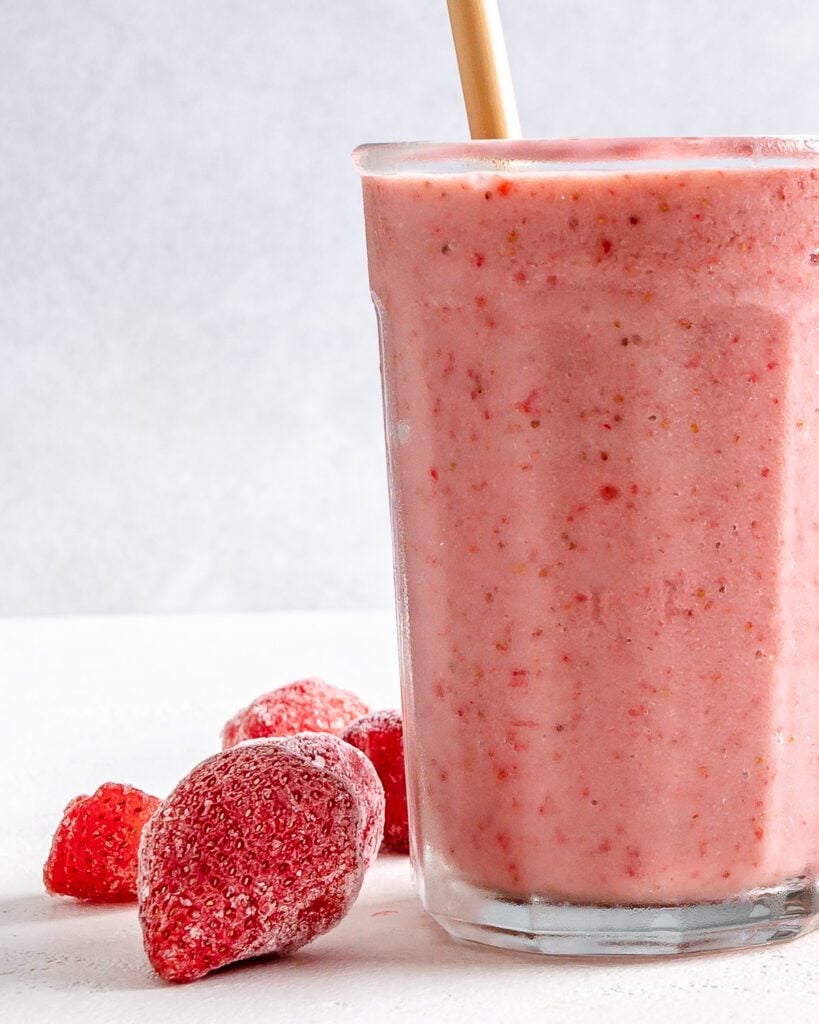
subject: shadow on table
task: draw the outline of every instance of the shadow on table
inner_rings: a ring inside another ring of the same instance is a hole
[[[340,926],[293,956],[260,958],[221,969],[193,987],[202,995],[236,985],[275,987],[279,982],[290,987],[296,978],[307,980],[321,988],[343,975],[349,984],[358,974],[363,988],[371,983],[374,971],[385,983],[422,970],[428,976],[455,970],[466,974],[508,971],[513,962],[543,971],[551,968],[548,963],[528,955],[504,953],[477,945],[453,942],[423,911],[415,896],[405,895],[392,899],[364,894]],[[167,986],[154,975],[144,954],[135,906],[86,904],[42,893],[0,900],[0,957],[4,962],[4,972],[15,974],[26,988],[104,992],[161,989],[168,993],[190,990],[190,986]]]
[[[53,897],[44,892],[0,899],[0,973],[15,976],[21,987],[58,990],[79,988],[91,991],[133,991],[160,986],[145,958],[134,904],[89,904],[63,897]]]
[[[250,989],[261,986],[274,995],[278,983],[291,990],[295,980],[309,980],[317,998],[332,991],[343,976],[345,985],[367,992],[376,974],[380,985],[401,985],[421,972],[431,982],[445,975],[480,984],[480,978],[497,973],[520,979],[535,971],[547,979],[553,972],[582,971],[591,978],[625,961],[609,958],[592,961],[541,957],[452,940],[422,909],[418,899],[404,890],[394,897],[364,892],[345,920],[335,929],[292,956],[280,959],[269,957],[246,961],[215,972],[193,987],[202,997],[239,984]],[[56,990],[117,991],[163,990],[172,999],[172,992],[191,991],[191,986],[167,986],[153,974],[144,952],[134,905],[93,906],[40,894],[0,900],[0,953],[7,964],[2,972],[17,975],[25,987]],[[649,970],[654,958],[628,962],[629,967]]]
[[[52,896],[44,892],[0,899],[0,930],[25,926],[38,923],[52,923],[67,920],[89,919],[94,917],[133,913],[133,906],[128,904],[101,904],[85,903],[68,897]]]
[[[508,972],[511,966],[542,971],[559,968],[575,967],[593,971],[596,963],[572,958],[546,958],[527,953],[503,950],[471,942],[455,940],[424,911],[418,898],[408,895],[395,900],[367,899],[365,894],[335,934],[317,942],[315,949],[309,948],[315,969],[325,971],[336,965],[348,971],[357,966],[375,968],[395,974],[422,969],[428,974],[438,969],[448,972],[456,968],[468,973]],[[350,935],[349,942],[332,941],[343,939],[345,931]],[[612,961],[607,957],[605,963],[610,966]]]

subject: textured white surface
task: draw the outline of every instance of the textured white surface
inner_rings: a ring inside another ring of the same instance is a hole
[[[464,137],[465,125],[444,0],[138,0],[2,0],[0,12],[0,614],[387,606],[391,595],[374,315],[368,297],[359,191],[348,153],[359,141]],[[525,131],[531,135],[815,132],[819,85],[815,62],[819,15],[817,0],[538,0],[504,0],[503,9]]]
[[[129,781],[161,794],[201,758],[214,750],[222,720],[256,693],[298,675],[315,672],[356,689],[374,705],[394,705],[397,691],[392,618],[381,613],[179,618],[65,619],[0,623],[0,677],[3,681],[5,723],[0,768],[4,818],[0,834],[0,1016],[5,1024],[135,1024],[293,1021],[299,1024],[460,1021],[634,1024],[654,1020],[669,1024],[715,1024],[813,1020],[819,1007],[819,934],[771,950],[672,961],[583,963],[541,959],[452,943],[422,911],[411,889],[407,858],[380,858],[352,912],[337,929],[288,960],[260,962],[220,973],[189,986],[165,986],[154,977],[144,957],[134,908],[92,908],[44,895],[39,874],[51,833],[66,799],[108,778]]]

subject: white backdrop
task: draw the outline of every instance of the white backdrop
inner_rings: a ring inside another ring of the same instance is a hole
[[[392,598],[374,317],[369,307],[358,187],[348,153],[361,140],[460,138],[465,131],[444,0],[0,0],[0,614],[382,606]],[[819,4],[812,0],[508,0],[503,9],[525,130],[531,135],[800,133],[819,130]]]

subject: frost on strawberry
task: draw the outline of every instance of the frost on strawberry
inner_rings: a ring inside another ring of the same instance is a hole
[[[368,712],[367,706],[352,692],[335,687],[318,678],[306,678],[285,685],[260,696],[226,723],[222,733],[222,747],[228,748],[248,739],[276,736],[289,736],[304,732],[326,732],[338,735],[354,720]]]
[[[361,750],[372,762],[383,784],[386,803],[383,849],[388,852],[407,853],[409,849],[407,795],[404,759],[402,718],[398,711],[381,711],[366,715],[350,725],[341,735],[344,740]]]
[[[141,844],[138,887],[140,916],[146,952],[158,975],[169,981],[192,981],[224,965],[255,956],[291,953],[338,924],[358,895],[366,868],[364,821],[367,812],[354,786],[313,753],[301,753],[286,741],[273,739],[243,743],[207,759],[182,780],[151,821]]]
[[[361,838],[364,854],[365,864],[368,868],[377,857],[384,833],[385,809],[385,798],[383,785],[372,763],[363,752],[338,737],[324,733],[303,733],[282,741],[283,746],[305,757],[316,766],[325,767],[339,775],[351,786],[363,809]]]
[[[159,799],[131,786],[108,782],[101,785],[92,796],[82,795],[70,801],[56,830],[44,869],[44,884],[49,892],[95,902],[124,902],[136,899],[137,859],[140,837],[146,823],[160,803]]]

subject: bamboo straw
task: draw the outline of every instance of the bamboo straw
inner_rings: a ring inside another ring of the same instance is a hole
[[[471,136],[474,139],[520,138],[521,134],[520,123],[497,0],[447,0],[450,19]]]

